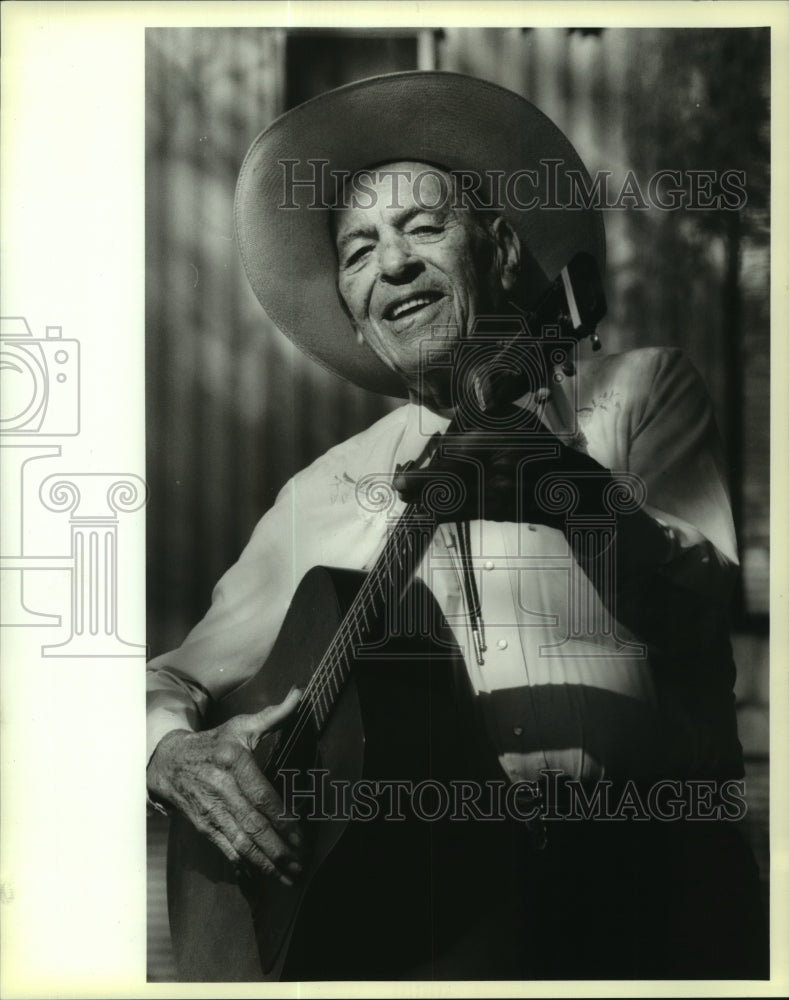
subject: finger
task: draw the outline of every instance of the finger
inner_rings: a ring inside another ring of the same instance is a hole
[[[258,769],[252,757],[247,751],[237,748],[232,766],[217,765],[212,771],[210,783],[206,780],[184,790],[192,812],[222,831],[226,838],[240,850],[233,837],[244,835],[243,847],[252,850],[245,840],[251,841],[253,847],[268,858],[283,873],[298,872],[298,859],[296,849],[300,842],[295,820],[283,817],[284,810],[280,798]]]
[[[202,834],[221,851],[234,867],[239,868],[242,862],[240,856],[222,831],[205,820],[198,816],[195,817],[189,816],[190,821],[197,831]]]
[[[178,787],[174,788],[172,802],[176,808],[193,826],[198,832],[202,834],[223,853],[228,860],[236,867],[241,864],[241,857],[229,840],[230,828],[226,832],[219,817],[223,812],[212,789],[207,795],[203,789],[190,786],[182,789]]]
[[[275,877],[287,885],[292,886],[294,877],[299,873],[300,867],[297,862],[286,862],[276,852],[272,853],[271,845],[261,847],[254,836],[249,833],[248,827],[254,827],[248,816],[240,821],[220,803],[215,803],[211,809],[199,815],[192,821],[198,830],[206,835],[228,858],[238,868],[253,869]]]
[[[393,479],[393,486],[400,495],[401,500],[407,503],[418,501],[421,497],[424,491],[435,479],[437,466],[429,469],[418,469],[398,472]]]
[[[282,878],[291,880],[300,874],[302,870],[301,863],[274,828],[268,817],[262,813],[248,807],[243,811],[230,814],[231,821],[236,821],[231,843],[244,862],[264,871],[270,870]]]
[[[409,477],[407,473],[403,472],[398,472],[393,479],[393,487],[399,494],[407,493],[413,490],[413,479]]]
[[[294,852],[301,848],[302,840],[295,816],[287,815],[282,801],[271,784],[260,770],[250,750],[244,745],[237,742],[226,741],[217,750],[212,761],[214,766],[209,783],[205,782],[201,793],[208,799],[212,796],[218,796],[233,815],[240,817],[248,813],[262,816],[275,831],[281,840],[290,844],[290,860],[296,860]],[[267,836],[266,832],[260,846],[265,849],[268,844]],[[281,847],[272,842],[271,846],[279,852]]]
[[[265,871],[269,871],[281,878],[290,882],[301,874],[302,868],[301,863],[286,846],[267,820],[259,814],[250,812],[237,821],[237,826],[232,845],[246,864]]]
[[[249,749],[240,740],[223,738],[212,750],[210,756],[202,761],[199,770],[187,769],[175,775],[171,799],[174,805],[192,819],[218,809],[225,811],[240,820],[247,816],[252,817],[246,825],[255,834],[259,834],[258,842],[261,849],[290,861],[297,861],[296,852],[302,844],[295,817],[284,816],[285,810],[278,795],[259,769]]]
[[[249,757],[239,761],[234,775],[240,793],[248,804],[249,808],[260,814],[264,815],[280,838],[290,846],[291,853],[299,851],[303,845],[303,838],[299,829],[298,818],[292,813],[288,813],[282,800],[272,785],[260,772],[253,758]]]
[[[276,729],[298,706],[301,696],[301,691],[297,688],[293,688],[279,705],[269,706],[257,713],[237,716],[231,721],[230,727],[235,735],[241,738],[250,749],[254,749],[261,736]]]
[[[420,501],[422,493],[422,488],[419,489],[407,487],[395,487],[399,497],[402,503],[409,504],[416,503]]]

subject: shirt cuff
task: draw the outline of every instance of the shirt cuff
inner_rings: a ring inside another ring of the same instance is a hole
[[[146,803],[146,816],[151,817],[157,813],[169,818],[170,813],[163,804],[152,799],[148,793]]]

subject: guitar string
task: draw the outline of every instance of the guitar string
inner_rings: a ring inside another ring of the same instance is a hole
[[[404,539],[407,545],[410,537],[407,530],[420,512],[419,504],[410,504],[401,516],[390,536],[378,561],[367,576],[344,618],[331,644],[313,673],[303,693],[301,703],[297,711],[298,719],[291,729],[287,740],[278,754],[274,767],[279,770],[286,762],[305,726],[314,718],[319,727],[320,696],[331,690],[333,680],[338,693],[345,680],[342,672],[350,666],[346,660],[349,642],[352,638],[354,630],[361,643],[362,637],[358,612],[367,604],[371,612],[375,612],[375,598],[371,593],[376,582],[385,601],[385,591],[380,585],[380,578],[384,570],[388,576],[393,557],[400,563],[399,549]],[[396,581],[390,577],[389,583],[394,589]],[[327,703],[327,710],[323,722],[332,706]]]
[[[377,622],[375,586],[385,607],[387,594],[382,579],[386,575],[386,586],[396,591],[402,587],[401,599],[414,573],[415,566],[406,574],[407,578],[396,580],[392,575],[392,568],[403,570],[403,560],[408,565],[408,557],[413,555],[413,523],[415,518],[429,524],[431,530],[421,538],[423,555],[434,534],[436,525],[433,517],[426,519],[424,508],[417,503],[408,506],[390,535],[383,553],[370,573],[366,584],[361,587],[338,631],[338,635],[346,644],[345,649],[340,642],[332,643],[325,657],[325,663],[320,665],[313,675],[316,680],[315,690],[310,690],[312,706],[317,706],[313,712],[319,725],[324,721],[333,706],[325,697],[327,688],[330,696],[333,682],[338,695],[340,689],[337,674],[344,680],[343,671],[347,671],[347,640],[355,633],[359,644],[363,644],[363,635],[371,632],[366,612],[368,607],[374,616],[372,621]],[[435,442],[433,438],[429,444],[431,461],[435,454]],[[325,718],[320,720],[318,713],[326,708]],[[359,617],[359,610],[366,629],[364,634]]]
[[[366,579],[343,620],[332,643],[309,681],[304,693],[301,707],[297,711],[302,716],[291,731],[291,735],[278,756],[277,766],[281,767],[302,730],[314,714],[317,724],[320,705],[315,693],[322,694],[335,680],[335,686],[339,692],[338,673],[342,679],[343,669],[349,665],[343,662],[347,652],[342,649],[355,630],[358,639],[362,638],[358,613],[359,607],[368,603],[371,611],[375,611],[375,599],[372,593],[375,583],[380,585],[381,567],[388,568],[393,554],[397,556],[397,550],[401,537],[409,526],[417,509],[415,505],[410,505],[402,515],[388,541],[381,558]]]
[[[355,628],[357,636],[361,639],[358,609],[369,601],[370,610],[375,610],[375,600],[371,593],[376,582],[380,583],[380,567],[390,562],[393,549],[396,556],[398,536],[402,534],[414,512],[408,507],[398,522],[385,547],[381,558],[365,580],[342,622],[329,648],[310,679],[302,697],[302,703],[297,712],[301,716],[292,728],[288,739],[278,755],[276,767],[282,767],[303,729],[313,715],[319,726],[319,703],[315,694],[321,694],[334,681],[339,692],[338,674],[342,679],[345,655],[345,647]]]

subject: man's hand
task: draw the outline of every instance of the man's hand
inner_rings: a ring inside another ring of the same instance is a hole
[[[496,440],[489,431],[461,433],[442,439],[442,455],[433,461],[429,470],[406,469],[399,471],[394,480],[394,486],[404,502],[422,502],[440,521],[483,520],[540,523],[561,529],[565,527],[566,505],[551,504],[550,486],[559,491],[563,483],[575,492],[572,512],[579,514],[600,514],[605,512],[603,500],[604,489],[612,480],[611,473],[590,456],[568,447],[543,427],[539,435],[508,439],[506,434]],[[538,483],[550,475],[543,483],[547,490],[539,491]],[[446,494],[453,494],[453,501],[446,502]],[[442,496],[442,482],[447,489]]]
[[[252,752],[263,735],[278,728],[298,704],[301,694],[294,688],[282,703],[255,714],[238,716],[213,729],[196,733],[180,730],[169,733],[160,741],[148,765],[147,782],[150,795],[175,807],[240,869],[255,869],[278,876],[283,883],[290,885],[301,870],[298,855],[302,840],[295,819],[283,818],[283,803],[254,761]]]

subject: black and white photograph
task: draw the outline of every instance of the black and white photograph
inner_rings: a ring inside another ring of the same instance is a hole
[[[189,980],[347,980],[762,979],[768,977],[767,633],[769,530],[769,30],[763,29],[160,29],[146,33],[146,381],[148,464],[149,797],[162,814],[150,823],[150,862],[163,867],[167,829],[170,954],[163,914],[152,915],[149,974]]]
[[[785,584],[785,322],[786,128],[775,107],[787,73],[775,55],[787,37],[786,5],[683,5],[684,17],[648,17],[645,4],[509,4],[486,24],[449,4],[351,5],[225,5],[119,5],[103,4],[96,64],[72,58],[77,85],[60,102],[91,121],[71,153],[55,92],[42,84],[37,134],[6,113],[6,137],[59,151],[25,181],[26,157],[7,140],[2,193],[19,192],[4,227],[2,324],[3,604],[5,745],[3,884],[8,996],[68,995],[76,981],[107,985],[126,951],[102,944],[95,927],[135,956],[140,996],[196,996],[213,984],[262,996],[389,988],[396,995],[642,994],[660,982],[677,995],[780,995],[785,985],[786,863]],[[4,89],[39,66],[40,38],[19,32],[5,48]],[[128,82],[121,124],[101,76]],[[27,736],[35,731],[53,748],[49,767],[39,764]],[[66,838],[51,854],[44,831],[56,810]],[[41,927],[46,958],[26,989]],[[49,945],[63,906],[64,943]],[[47,888],[28,886],[40,866]]]

